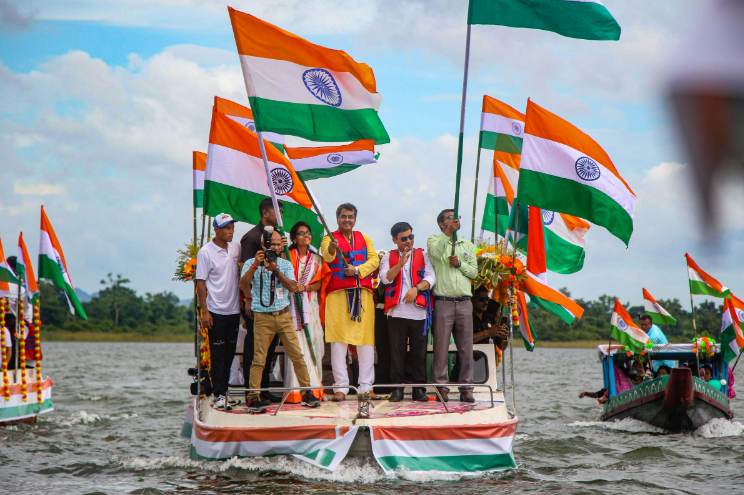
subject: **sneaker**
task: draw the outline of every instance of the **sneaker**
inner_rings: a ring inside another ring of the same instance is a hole
[[[232,406],[236,406],[241,404],[241,400],[239,399],[235,399],[231,398],[228,402],[229,405]]]
[[[254,397],[248,401],[247,404],[246,412],[252,414],[261,414],[266,412],[267,410],[259,397]]]
[[[260,396],[258,397],[251,398],[246,395],[246,404],[248,405],[253,401],[257,400],[262,408],[263,407],[270,405],[270,400]]]
[[[233,408],[228,404],[227,404],[224,396],[218,396],[214,402],[213,407],[218,410],[222,410],[227,411],[231,410]]]
[[[316,408],[320,407],[320,401],[316,398],[312,392],[308,390],[302,397],[301,405],[312,408]]]

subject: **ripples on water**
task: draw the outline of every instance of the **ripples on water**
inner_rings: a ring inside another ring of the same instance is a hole
[[[181,344],[46,343],[44,373],[53,376],[55,411],[42,417],[37,424],[0,428],[0,493],[99,494],[157,494],[272,493],[292,494],[369,493],[384,495],[401,492],[453,495],[497,493],[584,494],[675,494],[742,493],[744,480],[744,427],[739,421],[714,421],[692,434],[669,434],[644,423],[630,419],[617,423],[599,422],[597,400],[576,398],[579,392],[601,389],[601,377],[595,350],[538,349],[532,354],[517,350],[515,362],[517,409],[520,419],[515,442],[516,470],[474,477],[403,473],[388,479],[371,459],[348,459],[332,474],[290,457],[235,459],[221,463],[188,460],[188,441],[178,436],[189,400],[186,368],[192,364],[193,346]],[[737,400],[731,404],[738,419],[744,412]],[[738,384],[744,384],[744,375],[737,373]]]

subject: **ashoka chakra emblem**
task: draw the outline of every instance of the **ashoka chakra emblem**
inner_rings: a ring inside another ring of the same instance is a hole
[[[521,134],[522,131],[521,126],[520,124],[516,122],[512,122],[511,126],[512,128],[513,133],[517,135]]]
[[[256,132],[256,127],[254,122],[252,121],[250,121],[244,126],[248,129],[253,132]]]
[[[600,169],[596,162],[590,158],[586,157],[581,157],[575,162],[575,167],[577,174],[582,180],[587,181],[592,181],[597,180],[600,176]]]
[[[276,168],[271,171],[271,178],[274,189],[277,194],[281,195],[285,195],[293,190],[293,182],[292,177],[289,171],[283,168]]]
[[[343,160],[343,155],[335,153],[334,154],[330,154],[327,158],[328,162],[335,165],[339,165],[343,163],[344,159]]]
[[[554,212],[547,210],[542,210],[543,223],[547,226],[552,224],[554,220],[555,214]]]
[[[617,327],[622,331],[623,331],[627,330],[628,326],[628,325],[622,318],[618,318]]]
[[[316,98],[329,105],[336,107],[340,106],[342,101],[342,96],[339,88],[331,73],[324,69],[317,68],[304,71],[302,78],[304,83],[307,88]]]
[[[738,310],[737,311],[739,321],[744,321],[744,310],[740,310],[742,309]]]
[[[652,306],[657,313],[662,313],[662,309],[658,303],[652,303]]]

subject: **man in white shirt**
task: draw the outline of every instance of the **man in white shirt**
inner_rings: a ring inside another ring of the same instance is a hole
[[[388,326],[390,345],[390,379],[392,383],[405,383],[406,367],[406,350],[410,347],[409,373],[413,383],[426,383],[425,363],[429,329],[431,325],[432,305],[431,290],[436,281],[434,269],[426,253],[420,248],[413,249],[414,239],[411,226],[405,222],[398,222],[391,229],[392,240],[398,248],[385,254],[381,262],[379,273],[381,282],[387,285],[385,292],[385,313],[388,318]],[[412,401],[428,401],[424,388],[417,387],[412,389]],[[403,400],[403,388],[394,388],[390,398],[391,403]]]
[[[240,318],[239,291],[239,272],[238,263],[240,255],[240,244],[232,241],[234,233],[234,221],[229,214],[221,213],[214,218],[213,224],[215,235],[212,241],[203,246],[198,253],[196,275],[198,296],[201,309],[201,324],[208,329],[210,352],[210,373],[216,409],[231,409],[225,402],[225,395],[227,391],[231,364],[235,355]]]

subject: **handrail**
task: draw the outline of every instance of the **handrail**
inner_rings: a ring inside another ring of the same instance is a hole
[[[494,408],[493,389],[490,385],[484,384],[460,383],[437,383],[407,384],[375,384],[371,386],[372,390],[376,387],[396,388],[413,387],[433,387],[436,394],[444,406],[447,413],[450,412],[446,402],[444,402],[438,389],[444,387],[450,386],[455,387],[479,387],[488,389],[491,403],[490,408]],[[245,393],[255,391],[261,392],[264,391],[285,391],[277,410],[271,415],[276,416],[285,403],[290,391],[297,390],[315,390],[321,388],[326,388],[321,385],[313,387],[276,387],[260,388],[232,387],[233,391]],[[356,387],[352,386],[342,387],[352,389],[358,394],[360,393]],[[228,387],[225,400],[228,402],[231,388]]]

